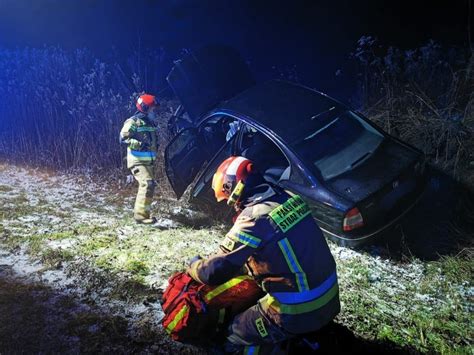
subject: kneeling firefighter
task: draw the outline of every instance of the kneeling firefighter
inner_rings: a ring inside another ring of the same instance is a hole
[[[144,94],[139,97],[136,103],[138,111],[131,117],[126,120],[120,132],[120,142],[127,145],[127,165],[139,185],[134,207],[134,218],[137,223],[146,224],[154,224],[156,220],[150,217],[151,204],[153,199],[155,185],[154,172],[154,163],[156,159],[157,145],[157,128],[155,122],[157,118],[156,110],[159,105],[154,95]]]
[[[265,181],[253,165],[251,161],[243,157],[230,157],[221,164],[213,177],[212,185],[217,201],[227,200],[227,204],[233,206],[237,212],[234,225],[225,237],[220,246],[223,252],[205,259],[198,257],[193,259],[187,271],[195,280],[205,284],[218,285],[241,273],[244,265],[247,271],[267,294],[255,305],[235,317],[229,327],[225,347],[226,352],[243,352],[247,353],[268,352],[276,348],[278,343],[301,334],[316,331],[331,321],[340,312],[340,306],[335,262],[321,231],[312,217],[308,205],[297,195],[291,196],[283,190]]]

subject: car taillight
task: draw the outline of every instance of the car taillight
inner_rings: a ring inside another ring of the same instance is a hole
[[[349,231],[363,226],[364,224],[362,216],[360,212],[357,207],[355,207],[347,212],[343,222],[343,230],[345,231]]]

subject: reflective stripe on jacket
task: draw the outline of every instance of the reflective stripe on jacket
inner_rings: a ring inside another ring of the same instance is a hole
[[[298,196],[292,197],[276,188],[264,184],[257,187],[253,196],[237,219],[233,227],[227,234],[220,245],[224,253],[193,263],[189,271],[192,276],[204,283],[218,283],[223,282],[235,275],[245,263],[250,273],[268,294],[260,300],[260,305],[269,318],[290,332],[303,333],[318,329],[334,318],[340,310],[336,269],[336,265],[321,231],[312,217],[308,205]]]
[[[156,159],[157,143],[157,128],[143,113],[138,113],[125,121],[120,133],[120,142],[126,144],[127,144],[127,167],[130,168],[137,165],[152,165]]]

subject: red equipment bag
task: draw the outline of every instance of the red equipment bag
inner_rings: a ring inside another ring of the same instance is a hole
[[[202,343],[216,335],[219,331],[224,329],[227,322],[237,315],[256,303],[264,294],[255,281],[248,276],[239,276],[231,279],[225,283],[218,286],[205,285],[195,281],[187,273],[181,272],[173,275],[169,280],[169,284],[163,295],[162,302],[162,308],[165,314],[162,324],[167,333],[176,341]]]

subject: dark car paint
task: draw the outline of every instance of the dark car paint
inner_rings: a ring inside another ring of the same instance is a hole
[[[215,115],[227,114],[248,124],[267,135],[283,152],[292,164],[292,168],[299,170],[299,174],[306,177],[311,185],[310,187],[288,181],[280,181],[279,185],[294,193],[301,194],[306,200],[312,209],[313,214],[326,236],[342,244],[353,246],[365,243],[375,236],[374,231],[380,231],[395,221],[397,216],[392,216],[388,219],[379,214],[376,219],[373,215],[369,216],[369,209],[362,208],[362,202],[367,206],[381,194],[376,194],[377,190],[360,197],[365,197],[366,201],[350,199],[342,193],[323,183],[319,183],[304,166],[294,152],[289,149],[275,133],[246,117],[233,112],[221,110],[215,110],[200,122],[203,122]],[[364,218],[370,217],[372,223],[367,222],[370,227],[363,227],[352,232],[343,232],[341,228],[345,213],[357,203],[361,206],[361,212],[368,214]],[[404,147],[411,150],[410,159],[403,159],[411,167],[416,160],[411,158],[415,157],[419,158],[423,155],[414,149],[387,136],[387,145],[392,149]],[[207,202],[212,203],[212,193],[205,191]],[[394,177],[388,173],[385,178],[391,183]],[[195,187],[191,193],[194,198],[199,197]],[[197,178],[198,182],[205,173],[207,169],[202,172]],[[416,196],[421,193],[418,185],[416,189]],[[365,166],[361,165],[358,169],[363,171]],[[387,189],[383,189],[383,193],[387,193]],[[417,198],[413,195],[411,201]],[[373,159],[380,159],[376,155]],[[379,154],[383,153],[382,149]],[[403,211],[398,213],[401,215]]]
[[[291,163],[291,169],[294,174],[298,174],[308,181],[299,184],[288,181],[280,181],[279,185],[295,193],[301,194],[307,201],[312,209],[315,218],[326,235],[341,244],[352,246],[365,243],[377,235],[380,231],[394,223],[406,210],[402,210],[389,218],[383,218],[391,214],[374,213],[370,207],[380,201],[382,195],[389,193],[389,189],[393,189],[393,182],[397,180],[401,174],[423,158],[422,153],[415,149],[391,137],[366,119],[368,123],[384,135],[386,141],[365,162],[356,168],[336,178],[324,182],[320,176],[316,176],[308,170],[298,157],[275,131],[264,125],[260,121],[241,112],[237,111],[236,101],[232,99],[221,104],[206,116],[199,120],[199,124],[207,120],[212,116],[224,114],[235,118],[253,127],[263,133],[281,149]],[[342,232],[342,223],[346,212],[355,206],[359,208],[364,217],[365,226],[350,232]],[[403,208],[408,209],[421,192],[423,184],[421,179],[416,181],[408,203],[400,204]],[[192,195],[195,199],[200,197],[194,185]],[[253,88],[238,95],[240,101],[247,91],[257,90]],[[247,105],[244,111],[251,112],[256,110]],[[195,180],[199,181],[205,173],[205,168]],[[385,159],[386,155],[391,156],[390,163]],[[325,100],[332,100],[325,95]],[[267,88],[272,82],[265,84]],[[335,101],[334,105],[342,105]],[[285,82],[284,85],[294,85]]]
[[[237,113],[240,115],[250,118],[261,125],[271,129],[288,144],[291,144],[295,138],[293,132],[297,132],[301,134],[300,127],[295,124],[299,118],[301,120],[316,116],[332,107],[336,107],[338,110],[347,109],[344,105],[322,93],[310,88],[301,85],[279,80],[272,80],[267,82],[256,85],[242,92],[236,96],[218,105],[217,110]]]
[[[265,133],[270,140],[280,148],[291,163],[293,169],[298,171],[296,173],[307,179],[307,182],[311,184],[311,188],[300,183],[294,183],[288,180],[279,182],[280,186],[294,193],[299,194],[307,201],[312,210],[313,215],[318,222],[323,231],[328,237],[333,238],[332,232],[341,234],[342,221],[344,217],[344,212],[350,209],[354,204],[329,190],[324,186],[318,183],[300,161],[298,157],[289,149],[274,132],[254,122],[249,118],[232,112],[215,110],[200,121],[200,124],[216,115],[226,114],[240,120],[258,130]],[[192,188],[191,195],[191,200],[195,200],[199,198],[209,204],[217,204],[212,191],[210,188],[210,183],[204,184],[200,182],[208,172],[208,166],[214,162],[210,161],[194,180],[199,182]],[[231,150],[235,153],[235,147]]]
[[[396,179],[401,172],[406,170],[411,165],[420,158],[420,154],[412,150],[407,149],[391,139],[387,137],[373,154],[361,165],[334,178],[325,181],[325,185],[332,191],[355,203],[363,200],[382,188],[390,182]]]

